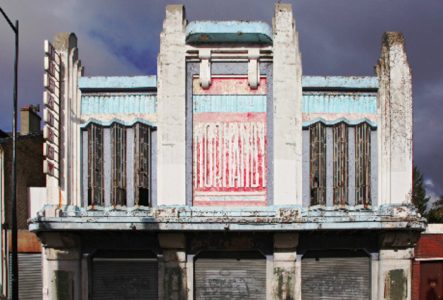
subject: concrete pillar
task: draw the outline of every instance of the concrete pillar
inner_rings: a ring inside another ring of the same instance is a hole
[[[378,192],[379,204],[406,204],[411,202],[412,183],[412,93],[411,72],[406,53],[403,34],[395,32],[386,32],[383,37],[381,56],[376,67],[376,72],[379,79],[378,106],[378,178],[379,185]]]
[[[158,160],[157,167],[157,197],[158,205],[186,205],[186,176],[185,167],[186,163],[185,152],[185,145],[186,83],[185,48],[185,33],[186,25],[184,5],[167,5],[166,10],[166,15],[160,37],[160,51],[158,56],[157,109],[158,122],[157,145]]]
[[[372,253],[370,254],[371,262],[371,300],[378,300],[379,286],[379,279],[378,281],[379,273],[379,268],[380,264],[379,259],[379,253]]]
[[[42,257],[43,261],[43,299],[48,300],[78,300],[82,299],[81,272],[81,267],[80,244],[77,238],[68,234],[50,233],[43,233],[38,236],[42,240],[43,246],[43,253]]]
[[[384,249],[380,250],[379,263],[378,270],[379,268],[378,285],[378,297],[374,297],[377,299],[396,300],[407,300],[411,299],[411,260],[413,256],[413,248],[407,248],[409,249],[397,250],[386,250]]]
[[[178,300],[187,299],[187,279],[186,256],[186,239],[184,234],[176,233],[164,233],[159,235],[159,242],[160,246],[163,250],[163,260],[159,263],[163,264],[159,267],[164,275],[160,278],[161,284],[160,298],[166,300]]]
[[[75,63],[78,59],[77,42],[77,36],[73,33],[67,32],[63,32],[57,34],[54,38],[53,45],[60,57],[61,70],[60,75],[60,107],[59,116],[61,120],[59,124],[60,144],[60,152],[59,156],[60,166],[59,174],[60,180],[60,195],[59,204],[64,205],[70,204],[71,194],[71,187],[74,180],[72,175],[73,165],[78,161],[74,159],[80,157],[80,153],[75,153],[74,143],[79,144],[74,140],[74,136],[72,131],[73,123],[81,115],[73,109],[77,99],[72,99],[72,93],[73,89],[78,89],[78,86],[73,87],[73,79],[79,75],[75,69]]]
[[[301,112],[302,94],[302,87],[301,82],[302,70],[298,38],[292,11],[292,6],[288,4],[276,4],[273,25],[274,34],[273,39],[273,110],[273,126],[274,180],[273,197],[275,205],[297,204],[302,206],[302,116]]]
[[[414,251],[413,246],[418,238],[418,234],[407,232],[389,232],[381,235],[380,240],[380,247],[378,263],[378,292],[377,297],[373,297],[373,299],[399,300],[407,300],[411,299],[411,276],[412,272],[411,267]],[[372,272],[375,272],[374,267]]]
[[[298,244],[298,234],[294,233],[276,233],[274,236],[274,254],[273,267],[272,290],[272,299],[278,300],[293,299],[297,299],[295,294],[300,294],[297,289],[301,290],[300,278],[297,278],[296,273],[296,248]]]
[[[46,176],[47,196],[47,205],[45,209],[46,216],[53,216],[57,215],[57,209],[67,205],[80,205],[80,182],[81,178],[80,173],[80,115],[80,93],[77,82],[83,71],[78,57],[77,38],[74,33],[66,32],[62,32],[55,35],[52,45],[55,52],[54,57],[49,59],[45,64],[55,85],[55,90],[53,94],[54,104],[47,103],[49,93],[45,95],[45,110],[44,114],[49,113],[55,117],[55,131],[56,141],[54,158],[56,169],[55,176],[49,175]]]

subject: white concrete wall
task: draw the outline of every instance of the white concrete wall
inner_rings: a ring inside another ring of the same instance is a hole
[[[157,154],[158,152],[157,175],[157,180],[158,184],[157,193],[158,205],[186,205],[186,174],[185,170],[186,160],[185,154],[186,146],[185,134],[186,128],[185,116],[186,112],[186,76],[185,53],[185,33],[186,23],[184,9],[184,5],[168,5],[166,8],[166,16],[163,25],[163,30],[160,36],[160,50],[157,63],[158,67],[157,99],[158,133]]]
[[[82,299],[81,260],[79,242],[75,237],[68,234],[64,235],[56,233],[50,233],[46,234],[42,233],[39,237],[44,245],[42,249],[42,263],[43,269],[42,273],[43,287],[43,299],[47,300],[52,299],[78,300]]]
[[[28,190],[29,199],[28,200],[28,215],[31,219],[32,218],[37,216],[37,212],[41,210],[46,203],[47,201],[47,192],[45,187],[29,187]]]
[[[274,34],[273,53],[273,74],[274,80],[273,84],[274,106],[273,134],[274,168],[274,192],[273,199],[275,205],[296,204],[302,205],[302,118],[301,114],[302,92],[301,79],[302,71],[298,37],[292,11],[292,6],[288,4],[276,4],[273,25]]]
[[[395,32],[386,32],[383,38],[381,56],[376,69],[380,84],[378,98],[378,174],[379,178],[378,197],[380,204],[406,204],[411,202],[412,184],[412,92],[411,73],[406,54],[403,34]]]
[[[427,224],[426,231],[423,233],[421,234],[443,234],[443,224]]]

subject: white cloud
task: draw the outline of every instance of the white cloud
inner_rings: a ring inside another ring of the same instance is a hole
[[[434,183],[433,183],[432,179],[429,178],[424,180],[424,184],[427,188],[431,188],[434,187]]]

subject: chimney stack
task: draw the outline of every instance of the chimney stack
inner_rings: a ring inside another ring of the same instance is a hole
[[[27,135],[33,133],[37,133],[41,131],[40,126],[40,122],[41,118],[37,113],[40,109],[40,105],[29,105],[22,108],[21,107],[20,118],[21,118],[20,135]]]

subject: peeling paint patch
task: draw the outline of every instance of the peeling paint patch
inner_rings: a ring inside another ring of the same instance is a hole
[[[404,269],[393,269],[395,270],[390,270],[387,274],[385,278],[385,284],[384,299],[393,300],[403,300],[407,299],[407,278]]]
[[[329,91],[325,92],[303,92],[303,98],[302,111],[305,113],[346,113],[377,114],[377,97],[376,93],[346,92],[332,92]]]

